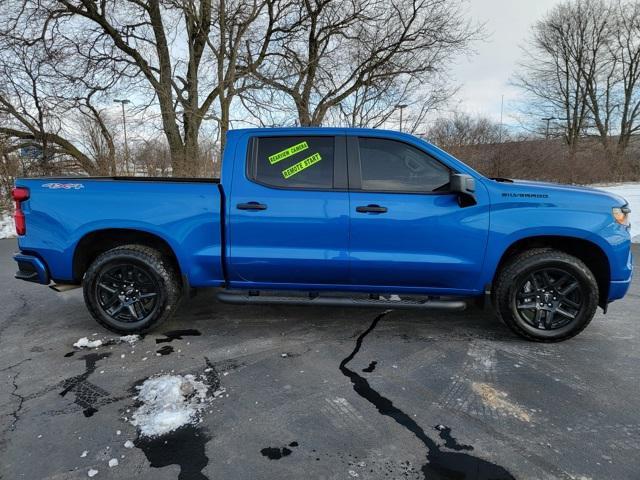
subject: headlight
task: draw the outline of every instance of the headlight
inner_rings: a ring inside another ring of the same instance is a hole
[[[612,210],[612,214],[616,223],[626,226],[630,225],[629,215],[631,211],[627,205],[622,207],[614,207]]]

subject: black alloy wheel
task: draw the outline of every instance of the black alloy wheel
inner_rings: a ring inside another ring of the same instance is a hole
[[[583,307],[583,301],[584,293],[579,281],[571,274],[566,271],[556,268],[543,268],[531,272],[520,284],[516,298],[516,309],[521,319],[535,328],[543,330],[552,330],[562,328],[577,318]]]
[[[139,322],[147,319],[154,314],[158,306],[159,285],[150,272],[143,266],[130,263],[126,264],[109,265],[100,272],[95,286],[97,299],[102,310],[113,319],[122,322]]]

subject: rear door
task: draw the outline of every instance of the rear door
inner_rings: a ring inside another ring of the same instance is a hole
[[[416,287],[426,290],[462,290],[482,288],[478,285],[487,240],[489,223],[489,201],[484,191],[478,191],[478,205],[462,207],[458,204],[457,195],[447,191],[451,168],[416,146],[392,138],[350,137],[348,141],[350,188],[351,242],[351,282],[356,285]]]
[[[349,205],[346,172],[346,140],[344,136],[326,135],[282,136],[254,136],[248,139],[246,168],[239,168],[245,164],[240,157],[236,161],[229,200],[229,275],[232,282],[250,283],[265,287],[279,287],[309,285],[348,284],[348,265]]]

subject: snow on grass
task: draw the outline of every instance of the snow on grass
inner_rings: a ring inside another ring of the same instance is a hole
[[[624,184],[602,185],[593,186],[594,187],[620,196],[626,199],[628,202],[632,212],[630,217],[631,223],[631,236],[634,243],[640,243],[640,183],[628,183]]]
[[[12,238],[16,236],[15,227],[13,219],[12,214],[8,212],[0,213],[0,239],[8,238]]]
[[[162,375],[145,380],[141,386],[136,387],[139,392],[136,398],[142,404],[132,415],[131,423],[140,430],[141,435],[151,437],[163,435],[175,430],[182,426],[197,422],[199,413],[206,405],[208,387],[203,382],[196,380],[194,375]]]

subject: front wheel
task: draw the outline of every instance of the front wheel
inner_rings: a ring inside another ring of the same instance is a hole
[[[88,269],[83,280],[84,299],[88,309],[94,318],[103,326],[112,331],[119,333],[130,333],[147,331],[164,321],[174,312],[180,297],[180,288],[176,273],[167,260],[161,253],[149,247],[138,245],[127,245],[112,249],[98,256]]]
[[[500,319],[517,334],[529,340],[544,342],[559,342],[570,338],[581,332],[593,319],[598,305],[599,291],[595,276],[580,259],[562,252],[550,249],[534,249],[516,256],[507,263],[499,273],[495,284],[494,295],[495,306]]]

